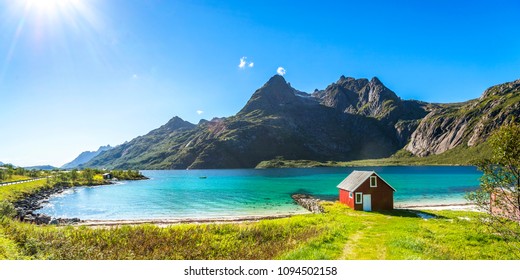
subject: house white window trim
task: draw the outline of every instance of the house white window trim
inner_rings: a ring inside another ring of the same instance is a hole
[[[370,187],[377,187],[377,176],[370,176]],[[375,184],[372,184],[373,183]]]
[[[363,193],[359,192],[356,192],[355,195],[355,204],[362,204],[363,202]]]
[[[353,198],[353,192],[349,192],[349,198]]]

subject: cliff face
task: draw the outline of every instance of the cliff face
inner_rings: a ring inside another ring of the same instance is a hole
[[[441,105],[426,116],[419,124],[417,128],[413,133],[410,140],[405,149],[418,156],[426,156],[432,154],[439,154],[451,149],[460,145],[471,147],[483,143],[490,135],[493,131],[503,124],[507,123],[520,116],[520,80],[495,86],[487,89],[479,99],[469,101],[461,104],[451,105]]]
[[[402,100],[392,91],[382,84],[382,83],[376,76],[370,80],[364,79],[357,79],[342,76],[337,82],[330,85],[324,90],[316,91],[311,95],[318,99],[322,105],[333,108],[340,112],[360,115],[377,119],[381,125],[385,127],[386,133],[395,138],[399,146],[404,146],[410,138],[411,134],[416,128],[420,119],[424,117],[431,109],[431,104],[413,100]]]
[[[261,161],[281,157],[287,159],[332,160],[341,161],[359,159],[388,157],[403,147],[419,157],[442,152],[462,144],[471,146],[481,144],[496,127],[519,113],[518,81],[491,88],[479,99],[460,104],[429,104],[425,102],[402,100],[376,78],[369,80],[343,77],[323,90],[317,90],[311,94],[304,93],[291,87],[282,76],[276,75],[254,93],[248,102],[236,115],[225,118],[215,118],[209,121],[204,120],[195,125],[176,117],[161,127],[103,153],[86,163],[83,167],[156,169],[247,168],[254,167]]]

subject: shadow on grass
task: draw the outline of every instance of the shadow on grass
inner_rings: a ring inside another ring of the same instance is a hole
[[[403,217],[417,218],[426,219],[449,219],[446,217],[441,215],[437,215],[419,210],[401,209],[393,209],[395,210],[387,211],[377,211],[377,213],[390,216]]]

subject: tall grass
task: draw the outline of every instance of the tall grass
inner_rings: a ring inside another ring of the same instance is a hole
[[[3,231],[18,245],[25,256],[37,259],[271,259],[283,252],[291,249],[320,233],[318,225],[311,219],[282,219],[275,221],[264,221],[256,223],[240,224],[177,225],[164,228],[152,225],[128,226],[123,226],[115,228],[104,228],[37,226],[6,220],[2,224]]]

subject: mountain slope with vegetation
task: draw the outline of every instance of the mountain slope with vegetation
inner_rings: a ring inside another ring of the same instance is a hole
[[[282,76],[276,75],[255,92],[245,106],[234,116],[202,121],[195,125],[176,117],[161,127],[101,154],[80,167],[132,169],[194,169],[217,168],[253,168],[261,162],[275,159],[341,162],[356,160],[386,158],[390,156],[420,163],[422,157],[441,154],[447,151],[452,151],[446,163],[463,164],[457,152],[471,148],[469,153],[486,151],[480,148],[492,131],[519,114],[519,81],[489,88],[480,99],[454,104],[435,104],[412,100],[402,100],[376,77],[370,80],[343,77],[323,90],[315,90],[311,95],[292,88]],[[442,164],[445,157],[436,158]]]

